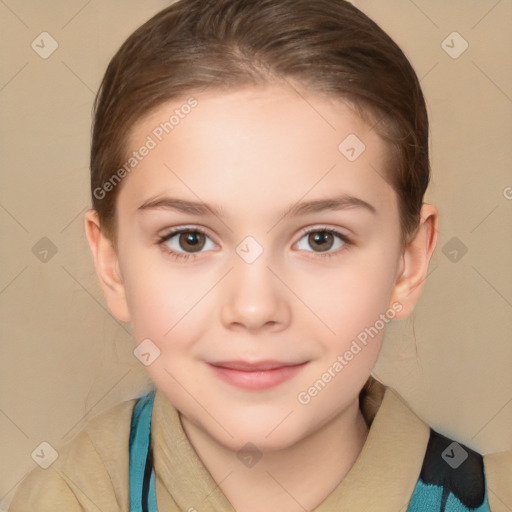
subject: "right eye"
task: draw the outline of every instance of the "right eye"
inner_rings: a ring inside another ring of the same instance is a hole
[[[195,253],[204,252],[202,249],[211,249],[215,244],[211,240],[205,231],[198,227],[188,228],[181,228],[175,229],[164,235],[158,240],[158,244],[162,246],[169,254],[177,259],[187,259],[196,257]],[[210,243],[210,247],[208,247],[208,240]]]

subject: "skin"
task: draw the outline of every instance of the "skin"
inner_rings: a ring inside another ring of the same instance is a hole
[[[156,385],[180,412],[184,429],[196,451],[237,512],[264,510],[292,511],[316,508],[347,474],[364,445],[368,430],[358,406],[358,395],[377,359],[385,330],[381,330],[307,405],[300,403],[296,397],[315,383],[365,328],[371,326],[394,304],[402,308],[395,318],[404,318],[412,312],[421,292],[436,242],[438,215],[434,206],[424,204],[417,232],[405,248],[400,244],[400,225],[396,193],[383,179],[386,145],[345,103],[277,84],[265,87],[197,94],[198,106],[123,180],[117,203],[117,244],[105,237],[95,210],[86,213],[87,236],[109,308],[119,320],[132,323],[136,344],[148,338],[160,349],[160,356],[146,369]],[[263,391],[241,390],[219,379],[207,362],[233,360],[269,360],[306,363],[292,379]],[[375,212],[361,205],[284,217],[282,212],[295,203],[342,195],[358,198],[375,208]],[[221,206],[226,217],[185,213],[162,207],[139,210],[142,204],[168,197]],[[129,147],[139,148],[153,129],[187,99],[161,106],[134,126]],[[159,245],[159,238],[173,228],[195,228],[204,227],[208,237],[198,236],[200,253],[187,244],[186,233]],[[367,147],[352,163],[338,149],[338,144],[353,132]],[[250,264],[235,252],[247,235],[253,237],[264,252]],[[247,469],[237,457],[237,451],[249,441],[264,454],[255,466]],[[319,244],[301,232],[304,227],[321,234],[325,228],[334,229],[351,239],[349,244],[334,236]],[[168,250],[196,254],[195,259],[174,259]]]

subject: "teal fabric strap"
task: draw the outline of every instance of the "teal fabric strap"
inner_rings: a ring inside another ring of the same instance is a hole
[[[490,512],[486,491],[482,504],[476,508],[469,508],[465,505],[452,493],[447,491],[441,486],[430,484],[426,484],[420,479],[419,479],[414,490],[407,512],[423,512],[427,511],[438,512]],[[443,493],[447,495],[443,500]]]
[[[485,472],[482,455],[461,444],[457,443],[430,428],[430,435],[420,475],[408,506],[407,512],[490,512],[486,485]]]
[[[132,415],[129,445],[130,462],[129,471],[130,512],[157,512],[155,481],[155,475],[152,462],[151,443],[151,420],[155,391],[155,389],[145,396],[140,398],[135,405]]]

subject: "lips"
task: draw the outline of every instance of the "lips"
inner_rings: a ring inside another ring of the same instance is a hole
[[[273,370],[279,368],[290,367],[297,366],[304,363],[291,363],[279,361],[268,360],[264,361],[256,362],[234,361],[229,361],[213,362],[209,364],[218,367],[235,370],[246,371],[248,372]]]
[[[240,361],[226,361],[212,362],[208,363],[217,377],[231,385],[242,389],[258,391],[275,387],[290,379],[300,372],[307,362],[295,363],[271,360],[254,362]]]

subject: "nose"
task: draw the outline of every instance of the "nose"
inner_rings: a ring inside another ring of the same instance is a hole
[[[235,255],[233,270],[226,276],[225,291],[222,298],[221,320],[226,329],[246,329],[250,331],[256,331],[264,329],[278,332],[286,328],[290,322],[291,312],[289,301],[290,293],[275,270],[271,268],[264,252],[256,261],[249,263]]]

